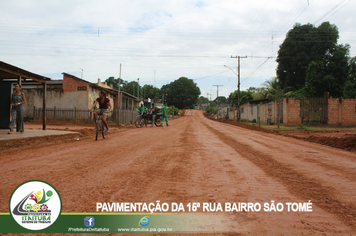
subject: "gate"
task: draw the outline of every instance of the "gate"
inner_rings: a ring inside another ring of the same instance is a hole
[[[302,123],[303,124],[327,124],[328,120],[328,98],[302,98],[300,101],[300,115]]]

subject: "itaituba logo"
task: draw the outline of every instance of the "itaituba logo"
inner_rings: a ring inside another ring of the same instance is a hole
[[[40,230],[48,227],[55,222],[59,215],[61,211],[61,201],[60,197],[58,193],[52,186],[45,182],[37,180],[33,180],[24,183],[17,187],[13,193],[10,199],[10,212],[15,221],[23,227],[27,229],[34,230]]]

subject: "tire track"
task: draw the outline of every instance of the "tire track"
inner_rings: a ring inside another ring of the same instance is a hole
[[[356,226],[355,218],[356,216],[356,208],[354,204],[349,204],[339,201],[334,195],[335,190],[332,188],[325,188],[320,182],[301,174],[284,164],[277,161],[271,156],[251,148],[243,142],[240,142],[231,138],[207,124],[203,123],[205,126],[223,142],[231,147],[242,156],[250,161],[263,170],[266,174],[275,178],[285,185],[292,194],[298,197],[307,200],[311,200],[315,204],[327,212],[335,215],[347,225],[351,227],[355,230]]]

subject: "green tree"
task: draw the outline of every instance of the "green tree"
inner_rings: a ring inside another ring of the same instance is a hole
[[[179,109],[174,106],[169,106],[167,110],[167,113],[170,114],[174,115],[178,115],[179,111]]]
[[[139,86],[139,85],[137,81],[132,81],[127,83],[123,86],[122,91],[125,92],[126,92],[136,97],[138,97],[138,90],[137,86]],[[142,98],[142,90],[141,85],[139,89],[140,95]]]
[[[253,92],[249,91],[240,91],[240,104],[244,103],[245,102],[253,100],[253,96],[252,98]],[[229,103],[230,101],[236,108],[238,104],[238,90],[235,90],[232,94],[231,92],[228,99]]]
[[[277,60],[278,64],[277,69],[277,76],[279,79],[281,88],[292,87],[296,90],[302,89],[307,84],[307,76],[309,85],[319,79],[323,79],[330,84],[321,83],[324,85],[319,89],[326,91],[332,89],[332,93],[336,95],[342,91],[343,84],[346,79],[345,74],[345,61],[347,61],[348,46],[338,45],[337,41],[339,37],[339,33],[337,27],[328,22],[324,22],[317,28],[310,24],[304,25],[296,24],[293,29],[289,31],[284,41],[279,50]],[[317,75],[317,77],[313,78],[311,77],[315,75],[315,70],[317,67],[321,67],[325,69],[322,76]],[[340,79],[340,82],[335,81]]]
[[[343,92],[343,96],[346,98],[356,98],[356,57],[354,57],[349,61],[348,74],[347,80],[345,83],[344,89]]]
[[[197,103],[200,104],[204,104],[209,103],[209,99],[203,96],[200,96],[198,99]]]
[[[333,97],[340,97],[343,95],[345,83],[348,77],[348,56],[349,46],[347,45],[345,46],[339,45],[333,49],[332,56],[328,55],[324,61],[313,61],[309,63],[306,75],[306,83],[305,87],[306,96],[311,97],[320,97],[324,96],[324,92],[329,92],[329,95]]]
[[[210,103],[205,109],[205,111],[209,114],[217,114],[217,112],[216,103],[214,102],[210,102]]]
[[[227,98],[223,96],[221,96],[217,97],[215,100],[214,98],[214,102],[223,103],[227,103],[228,101],[228,99]]]
[[[168,105],[173,105],[179,109],[189,108],[193,108],[197,104],[198,98],[201,93],[199,88],[192,80],[185,77],[180,77],[180,78],[169,84],[162,86],[161,90],[161,94],[163,94]]]
[[[271,100],[276,100],[282,98],[282,94],[284,98],[285,97],[290,97],[293,93],[293,87],[286,87],[282,89],[281,85],[278,78],[276,77],[274,77],[270,79],[265,81],[262,85],[263,87],[263,91],[265,91],[264,98]]]
[[[142,93],[144,96],[144,98],[150,98],[154,100],[154,101],[158,101],[158,100],[160,96],[160,89],[157,88],[152,85],[147,85],[147,84],[142,87]]]
[[[247,91],[254,93],[252,94],[253,100],[258,100],[265,99],[266,97],[267,92],[265,88],[263,87],[257,87],[259,88],[254,87],[250,87]]]
[[[107,82],[108,85],[113,85],[113,88],[117,90],[119,89],[119,78],[116,79],[112,76],[110,77],[104,81]],[[121,79],[120,81],[120,85],[122,86],[126,86],[124,85],[128,82]]]

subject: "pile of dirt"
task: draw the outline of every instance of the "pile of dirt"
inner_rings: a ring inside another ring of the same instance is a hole
[[[356,152],[356,134],[345,134],[337,132],[325,132],[304,130],[292,131],[281,131],[264,129],[259,127],[221,118],[218,119],[210,117],[205,113],[204,115],[208,118],[212,120],[248,129],[263,132],[276,134],[294,138],[310,142],[318,143],[324,145],[333,147],[349,151]]]
[[[85,128],[73,130],[67,129],[52,129],[55,130],[60,130],[78,132],[74,134],[54,135],[46,136],[16,139],[6,140],[0,141],[0,153],[13,151],[14,150],[25,150],[23,149],[38,147],[46,145],[46,146],[51,145],[70,142],[88,138],[94,138],[95,133],[93,128]]]
[[[348,135],[344,137],[323,137],[311,135],[312,136],[305,138],[301,138],[304,140],[311,142],[319,143],[320,144],[329,146],[345,150],[350,151],[356,152],[356,135]]]

